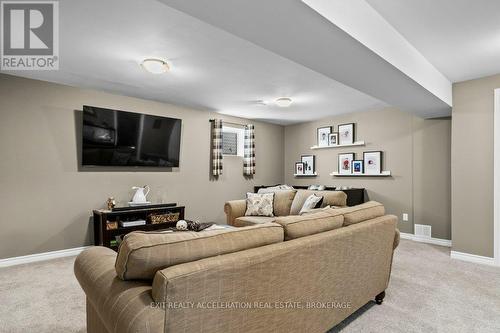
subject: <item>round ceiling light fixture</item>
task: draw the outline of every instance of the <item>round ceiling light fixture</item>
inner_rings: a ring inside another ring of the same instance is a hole
[[[276,99],[275,104],[280,107],[289,107],[292,103],[292,99],[287,97],[283,97]]]
[[[156,74],[161,74],[166,72],[170,70],[170,68],[168,64],[165,60],[154,58],[149,58],[142,61],[141,66],[143,69],[151,73]]]

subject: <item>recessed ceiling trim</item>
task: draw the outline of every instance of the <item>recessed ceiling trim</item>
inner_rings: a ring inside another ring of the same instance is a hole
[[[412,45],[391,25],[374,9],[364,0],[301,0],[307,5],[329,21],[341,29],[398,69],[447,104],[452,106],[452,83],[440,72]]]

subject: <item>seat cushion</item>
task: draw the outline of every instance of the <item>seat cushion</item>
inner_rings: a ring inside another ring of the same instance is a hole
[[[249,227],[197,232],[133,232],[126,235],[120,245],[115,266],[117,275],[123,280],[140,279],[152,279],[157,271],[171,266],[210,257],[262,246],[275,243],[282,242],[284,238],[283,228],[279,224],[267,223]]]
[[[291,206],[290,215],[298,215],[304,203],[311,194],[315,194],[323,197],[322,207],[329,206],[346,206],[347,196],[344,192],[340,191],[328,191],[302,190],[298,190],[294,198]]]
[[[371,201],[363,204],[350,207],[343,208],[337,209],[331,209],[332,213],[340,214],[344,214],[344,226],[347,226],[382,216],[385,214],[385,210],[384,206],[380,203],[375,201]]]
[[[233,225],[236,227],[243,227],[247,226],[258,225],[266,223],[271,223],[275,221],[276,217],[253,216],[243,216],[235,219]]]
[[[258,191],[259,194],[268,193],[274,193],[274,216],[286,216],[290,215],[290,211],[292,203],[297,192],[296,190],[286,190],[271,188],[263,188]]]
[[[297,216],[277,217],[275,222],[283,226],[285,234],[285,240],[289,240],[339,228],[342,227],[344,218],[342,214],[339,214],[333,210],[327,210],[323,211],[319,211],[314,213]]]

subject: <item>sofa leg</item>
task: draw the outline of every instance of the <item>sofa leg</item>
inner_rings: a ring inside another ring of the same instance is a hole
[[[384,299],[385,295],[385,291],[382,291],[382,292],[377,295],[376,294],[375,300],[376,304],[381,305]]]

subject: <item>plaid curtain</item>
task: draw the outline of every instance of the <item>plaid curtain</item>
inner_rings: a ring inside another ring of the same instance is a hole
[[[255,174],[255,142],[254,125],[250,124],[245,126],[244,145],[243,171],[244,175],[250,176]]]
[[[214,119],[212,122],[212,127],[211,131],[212,131],[211,139],[212,161],[212,175],[216,177],[222,174],[223,167],[222,146],[222,128],[223,124],[222,120],[218,119]]]

